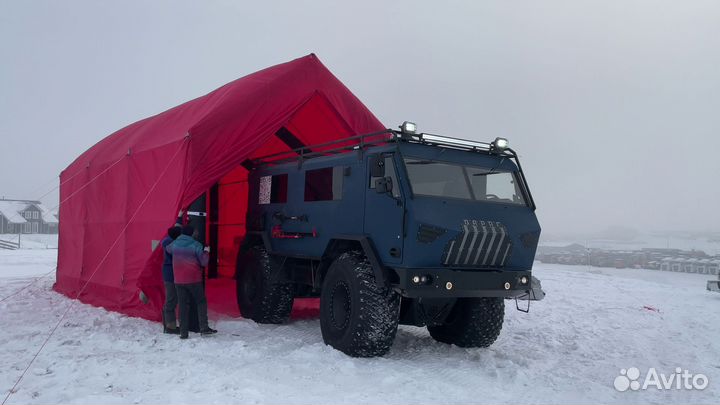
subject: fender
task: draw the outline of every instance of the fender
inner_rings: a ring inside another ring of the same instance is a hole
[[[335,241],[351,241],[358,242],[371,265],[373,270],[377,285],[382,288],[386,287],[388,284],[387,270],[382,265],[377,255],[374,245],[369,237],[365,235],[354,235],[343,234],[337,235],[330,239],[325,253]]]

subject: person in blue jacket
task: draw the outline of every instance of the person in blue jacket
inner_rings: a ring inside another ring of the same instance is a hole
[[[207,303],[203,283],[203,276],[204,268],[208,263],[208,254],[209,248],[203,248],[202,244],[193,238],[194,228],[190,224],[182,227],[182,234],[165,248],[166,252],[172,255],[174,281],[179,303],[180,323],[180,339],[188,339],[190,301],[194,302],[197,308],[199,325],[201,335],[209,335],[218,332],[208,326]]]
[[[162,274],[165,290],[165,302],[163,308],[164,333],[178,334],[179,332],[176,321],[176,309],[178,302],[176,289],[174,281],[174,274],[173,269],[172,256],[165,248],[181,235],[181,228],[178,226],[174,226],[168,229],[167,234],[162,240],[161,244],[164,254],[162,269]]]

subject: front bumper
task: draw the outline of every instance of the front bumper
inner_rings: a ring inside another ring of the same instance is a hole
[[[446,268],[394,268],[399,277],[396,287],[403,296],[410,298],[433,298],[490,297],[519,298],[532,293],[531,282],[532,278],[531,271],[499,271],[477,270],[457,270]],[[524,285],[521,280],[527,281]],[[418,278],[423,281],[418,282]]]

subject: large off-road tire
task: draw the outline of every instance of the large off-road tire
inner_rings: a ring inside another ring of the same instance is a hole
[[[289,319],[293,304],[294,288],[293,283],[281,282],[273,279],[274,273],[281,265],[278,258],[269,255],[263,246],[258,245],[250,248],[238,257],[236,282],[237,292],[237,299],[240,311],[244,318],[253,320],[258,323],[277,324],[284,323]]]
[[[429,334],[438,341],[463,347],[487,347],[494,343],[501,331],[504,318],[504,298],[485,297],[483,298],[460,298],[456,303],[444,324],[437,326],[428,326]]]
[[[378,287],[371,265],[361,251],[351,251],[342,254],[332,263],[324,280],[321,295],[320,323],[323,339],[325,343],[353,357],[366,357],[381,356],[388,352],[394,341],[399,321],[400,296],[388,287]]]

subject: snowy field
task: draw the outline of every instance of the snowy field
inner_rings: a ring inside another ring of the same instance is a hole
[[[13,243],[19,243],[22,249],[57,249],[58,245],[58,234],[0,234],[0,240],[7,241]]]
[[[371,359],[352,359],[322,344],[318,320],[297,321],[285,326],[261,326],[246,320],[213,317],[220,334],[205,339],[194,334],[186,341],[160,333],[160,325],[77,303],[70,311],[7,403],[532,403],[717,403],[720,396],[720,294],[704,291],[709,276],[641,270],[622,270],[536,264],[536,273],[548,295],[544,301],[533,304],[529,315],[515,311],[514,302],[506,301],[506,322],[498,342],[488,349],[464,349],[437,343],[421,328],[401,327],[395,344],[387,357]],[[4,299],[54,268],[56,250],[0,251],[0,300],[0,381],[3,399],[72,300],[51,291],[53,272],[9,299]],[[709,386],[704,390],[657,390],[617,392],[612,385],[621,368],[637,367],[642,371],[652,367],[669,375],[677,367],[708,376]]]
[[[586,247],[595,249],[618,250],[640,250],[644,248],[658,248],[679,249],[688,251],[693,250],[699,250],[704,252],[709,255],[720,255],[720,241],[703,238],[698,238],[671,236],[645,235],[640,235],[630,240],[590,239],[575,238],[575,239],[541,240],[540,245],[551,247],[564,247],[576,243]]]

